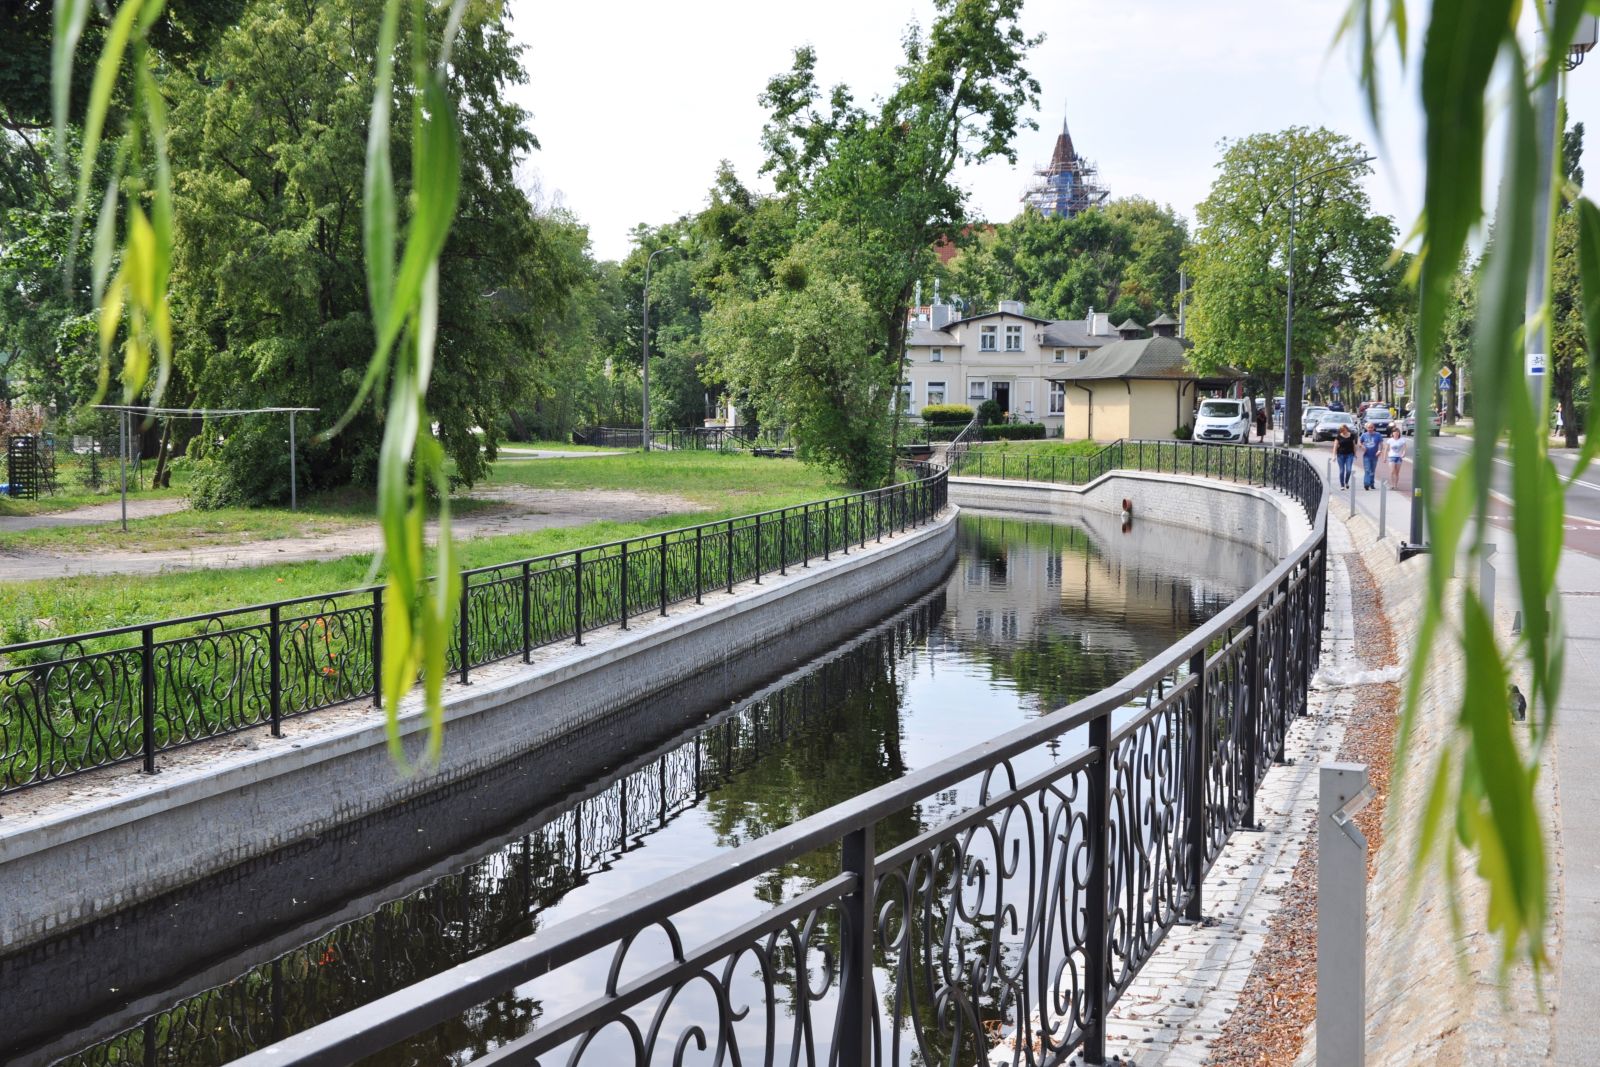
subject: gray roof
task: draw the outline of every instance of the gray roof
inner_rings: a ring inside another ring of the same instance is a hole
[[[1119,340],[1115,333],[1092,334],[1088,332],[1088,319],[1077,319],[1075,320],[1058,320],[1048,323],[1043,332],[1042,347],[1061,347],[1094,348]]]
[[[1145,328],[1130,317],[1121,324],[1114,328],[1118,331],[1143,331]]]
[[[1044,319],[1037,316],[1011,311],[994,310],[964,317],[952,321],[949,325],[953,326],[958,324],[973,322],[984,319],[995,317],[1005,316],[1043,324],[1048,324],[1050,320]]]
[[[1164,313],[1147,325],[1151,327],[1160,326],[1175,326],[1179,325],[1178,321]]]
[[[914,328],[906,342],[908,346],[920,346],[962,347],[961,343],[951,334],[942,330],[933,330]]]
[[[1119,340],[1106,345],[1083,361],[1061,365],[1045,376],[1052,380],[1141,379],[1193,380],[1200,377],[1189,366],[1187,359],[1188,345],[1176,338],[1158,335],[1150,338]]]

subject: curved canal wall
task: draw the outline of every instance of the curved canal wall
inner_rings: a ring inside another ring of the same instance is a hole
[[[114,768],[36,788],[0,804],[0,951],[8,954],[469,776],[579,731],[604,729],[610,751],[632,730],[649,737],[687,713],[681,701],[651,706],[649,716],[620,721],[613,713],[687,681],[696,683],[705,705],[734,695],[838,642],[840,635],[865,626],[941,581],[955,555],[956,507],[932,524],[775,577],[705,597],[705,604],[675,608],[667,617],[635,618],[627,631],[613,626],[586,634],[584,645],[540,649],[531,666],[510,660],[473,671],[471,685],[449,684],[445,696],[446,748],[441,764],[428,774],[401,775],[389,755],[382,714],[362,702],[287,722],[280,740],[259,729],[239,735],[236,742],[176,751],[157,777],[142,776],[134,767]],[[400,731],[412,759],[420,752],[427,726],[414,696],[400,710]]]

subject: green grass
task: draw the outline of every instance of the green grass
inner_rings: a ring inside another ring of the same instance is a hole
[[[535,450],[604,453],[615,453],[628,450],[583,444],[576,444],[568,442],[540,440],[531,442],[502,442],[499,447],[502,456],[506,455],[507,450]]]
[[[465,569],[569,550],[838,495],[847,491],[822,472],[791,461],[705,453],[660,453],[617,460],[535,460],[497,463],[489,484],[521,484],[557,488],[610,488],[675,493],[701,507],[642,521],[594,523],[460,542],[456,549]],[[152,575],[111,575],[0,583],[0,644],[115,627],[357,587],[379,580],[370,554],[336,560]],[[315,514],[317,523],[355,515],[331,509]],[[191,513],[198,518],[229,513]]]
[[[1029,441],[1007,441],[985,442],[974,446],[974,450],[981,450],[986,454],[1007,453],[1013,455],[1027,455],[1035,457],[1065,456],[1086,457],[1093,455],[1105,447],[1105,443],[1082,440],[1067,441],[1061,440],[1033,440]]]
[[[88,465],[84,457],[63,452],[58,455],[56,477],[59,492],[28,501],[0,495],[0,517],[50,514],[98,504],[116,503],[120,498],[116,457],[101,457],[99,489],[89,487]],[[148,488],[148,481],[154,470],[153,463],[146,461],[143,472],[146,488],[136,489],[139,471],[129,467],[130,496],[168,498],[183,496],[188,472],[180,465],[174,469],[174,487],[165,489]]]

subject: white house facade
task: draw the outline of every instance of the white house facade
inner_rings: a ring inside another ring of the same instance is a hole
[[[1020,302],[1002,302],[998,311],[956,319],[954,308],[945,304],[917,310],[909,332],[904,388],[908,390],[906,410],[915,415],[928,405],[958,403],[975,406],[992,399],[1017,421],[1045,423],[1047,436],[1061,437],[1068,403],[1065,385],[1049,380],[1065,365],[1087,360],[1100,347],[1122,339],[1105,314],[1091,311],[1084,320],[1047,320],[1026,314]]]

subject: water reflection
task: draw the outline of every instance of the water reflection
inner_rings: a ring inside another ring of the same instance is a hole
[[[498,830],[483,857],[197,994],[169,985],[166,1008],[105,1039],[106,1013],[77,1023],[81,1050],[63,1063],[216,1065],[648,884],[663,876],[796,821],[1112,683],[1236,597],[1266,569],[1264,559],[1203,537],[1143,523],[1127,535],[1114,525],[1070,525],[971,513],[961,519],[959,559],[945,588],[766,690],[711,714],[692,734],[644,753],[617,754],[624,765],[572,796],[549,817],[510,836]],[[593,994],[569,974],[558,993],[513,991],[380,1058],[393,1063],[464,1062],[527,1032],[541,1017]],[[766,876],[704,917],[705,933],[755,914],[838,873],[838,856],[823,852]],[[900,813],[878,827],[880,849],[908,840],[970,801],[956,791]],[[45,1038],[56,1049],[72,1029]]]

